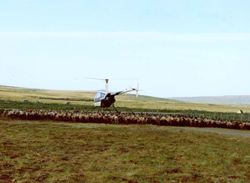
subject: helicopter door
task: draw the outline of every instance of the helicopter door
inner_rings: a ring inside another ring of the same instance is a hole
[[[112,94],[111,96],[109,92],[106,97],[102,100],[102,105],[100,106],[105,107],[110,107],[114,102],[115,104],[115,99],[113,95]]]
[[[98,92],[95,97],[94,100],[94,106],[97,107],[101,107],[101,103],[104,98],[105,98],[105,93]]]

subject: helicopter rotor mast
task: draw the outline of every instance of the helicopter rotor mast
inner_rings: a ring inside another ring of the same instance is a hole
[[[107,95],[108,91],[108,85],[109,79],[105,79],[93,78],[86,77],[86,79],[100,80],[104,80],[106,83],[105,88],[105,92]]]
[[[106,83],[105,88],[105,92],[108,93],[108,83],[109,79],[105,79]]]

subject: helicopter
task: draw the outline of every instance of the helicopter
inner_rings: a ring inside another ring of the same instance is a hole
[[[127,89],[125,90],[114,92],[112,92],[108,91],[108,85],[109,79],[104,79],[90,78],[86,78],[89,79],[100,80],[104,80],[106,82],[105,89],[106,90],[99,90],[97,94],[95,95],[94,100],[94,107],[108,108],[108,107],[112,106],[117,110],[114,105],[115,101],[116,101],[115,98],[116,95],[124,94],[129,92],[136,91],[136,97],[138,98],[139,86],[139,82],[137,85],[137,90],[136,88],[132,88],[128,90]]]

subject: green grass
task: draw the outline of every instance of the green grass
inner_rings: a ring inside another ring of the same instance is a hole
[[[199,132],[183,128],[146,125],[114,125],[49,122],[25,121],[12,121],[0,120],[0,182],[8,182],[12,181],[21,182],[132,182],[250,182],[250,139],[230,136],[223,136],[210,133]]]
[[[79,91],[71,91],[51,90],[33,89],[4,86],[0,86],[0,108],[6,108],[17,107],[19,106],[25,108],[41,108],[49,104],[52,108],[55,104],[55,108],[59,108],[64,105],[70,100],[73,106],[93,106],[93,100],[96,92]],[[178,101],[146,96],[141,96],[137,99],[134,95],[126,94],[128,95],[121,95],[116,97],[117,102],[115,103],[118,108],[130,108],[140,110],[166,111],[199,111],[222,112],[229,112],[234,113],[241,109],[245,112],[250,113],[250,105],[211,104],[203,103],[182,102]],[[30,104],[22,104],[23,100],[29,100]],[[41,103],[36,105],[35,105],[37,101]]]
[[[0,100],[4,101],[17,102],[23,102],[23,100],[29,100],[29,102],[34,103],[38,102],[46,104],[65,104],[69,101],[72,101],[72,104],[79,105],[91,105],[95,95],[95,92],[79,91],[48,90],[36,89],[21,88],[17,87],[3,86],[0,85]]]
[[[69,91],[49,90],[33,89],[3,86],[0,85],[0,108],[31,108],[35,109],[46,108],[46,106],[50,106],[54,109],[59,108],[68,109],[72,109],[75,107],[82,108],[80,109],[91,107],[93,106],[93,100],[96,92],[79,91]],[[250,113],[250,105],[223,104],[194,103],[190,102],[183,102],[160,98],[145,96],[141,96],[140,95],[138,99],[134,96],[136,95],[129,94],[125,95],[121,95],[116,97],[117,102],[115,103],[116,107],[127,110],[131,109],[138,111],[157,111],[161,112],[182,111],[197,111],[218,112],[235,113],[241,109],[246,113]],[[30,104],[22,104],[24,99],[29,100]],[[69,100],[72,104],[72,106],[65,106]],[[36,102],[40,102],[40,104],[36,104]]]
[[[197,103],[187,102],[183,102],[172,100],[153,97],[145,96],[141,96],[137,99],[135,95],[129,94],[124,95],[116,96],[116,101],[115,106],[121,111],[146,112],[155,112],[178,113],[184,113],[185,115],[198,116],[196,117],[204,116],[208,118],[217,118],[248,121],[250,120],[250,105],[222,104]],[[93,100],[96,92],[79,91],[65,91],[49,90],[33,89],[3,86],[0,85],[0,109],[42,109],[51,110],[49,109],[58,110],[71,110],[75,109],[80,110],[93,110]],[[240,110],[240,109],[244,111],[244,115],[237,115],[236,112]],[[23,103],[23,100],[29,100],[29,103]],[[72,105],[66,105],[70,101]],[[109,109],[114,110],[113,107]]]

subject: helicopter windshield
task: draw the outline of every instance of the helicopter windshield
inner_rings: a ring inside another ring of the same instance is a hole
[[[101,94],[102,93],[97,93],[95,97],[96,98],[100,98]]]
[[[105,93],[98,92],[95,97],[94,99],[96,101],[94,102],[99,101],[105,97]]]

